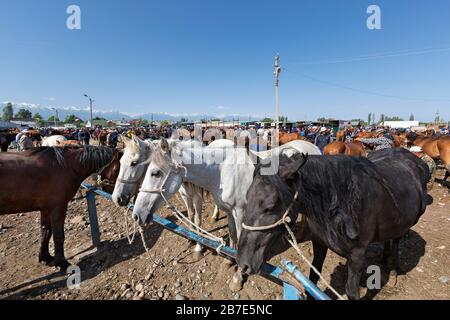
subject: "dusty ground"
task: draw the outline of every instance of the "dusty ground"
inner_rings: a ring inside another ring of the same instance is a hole
[[[55,268],[39,265],[37,256],[39,244],[39,213],[20,214],[0,217],[0,299],[174,299],[181,296],[190,299],[279,299],[282,294],[282,287],[259,276],[251,276],[240,293],[232,293],[227,287],[234,269],[220,268],[224,259],[207,251],[200,261],[193,260],[193,248],[188,241],[155,225],[151,226],[146,234],[148,244],[151,249],[150,253],[145,252],[139,238],[130,246],[125,238],[123,212],[105,199],[98,198],[97,206],[101,231],[102,245],[97,249],[92,249],[86,201],[71,202],[66,223],[66,255],[70,262],[79,266],[82,272],[81,289],[69,290],[66,286],[66,277],[57,272]],[[381,292],[370,291],[365,298],[372,299],[450,299],[450,182],[443,186],[437,183],[431,193],[434,198],[434,202],[407,239],[401,243],[401,266],[403,271],[399,276],[395,286],[385,278]],[[344,282],[346,278],[345,260],[330,252],[325,262],[324,276],[340,293],[344,293]],[[223,215],[219,222],[209,223],[206,213],[204,218],[207,228],[222,236],[227,234],[226,219]],[[381,246],[374,245],[368,254],[370,264],[380,264]],[[290,250],[281,255],[295,262],[308,275],[307,269],[300,261],[294,250]],[[305,253],[311,258],[311,250],[308,242],[302,245]],[[212,205],[209,201],[205,206],[205,212],[212,212]],[[270,262],[279,265],[280,256]],[[170,216],[167,210],[162,210],[163,216]],[[438,177],[444,176],[442,170]],[[177,199],[176,204],[182,207]]]

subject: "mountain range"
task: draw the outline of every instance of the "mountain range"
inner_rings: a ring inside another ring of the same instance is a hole
[[[133,114],[122,112],[97,110],[93,109],[93,117],[100,117],[109,120],[121,120],[142,119],[150,121],[160,121],[165,120],[177,122],[183,118],[189,121],[198,121],[204,119],[220,119],[225,121],[238,120],[248,120],[250,117],[243,115],[222,115],[200,114],[175,114],[156,112],[153,113]],[[11,102],[13,105],[14,113],[17,113],[21,109],[29,110],[33,115],[39,113],[43,119],[47,119],[51,116],[53,116],[57,113],[53,107],[30,103],[17,103]],[[89,108],[67,107],[62,107],[60,108],[56,108],[60,120],[64,120],[68,116],[72,114],[84,121],[90,120],[90,113]],[[252,121],[261,120],[258,118],[251,118]],[[2,109],[7,104],[4,101]]]

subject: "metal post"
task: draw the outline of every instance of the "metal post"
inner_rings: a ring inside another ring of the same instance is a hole
[[[94,247],[98,247],[100,244],[100,234],[98,221],[97,216],[95,193],[92,191],[88,191],[86,195],[87,202],[90,222],[91,233],[93,245]]]
[[[279,130],[279,83],[279,77],[281,73],[280,56],[277,54],[275,58],[275,63],[274,67],[275,69],[274,73],[275,77],[276,95],[276,131],[278,134]]]

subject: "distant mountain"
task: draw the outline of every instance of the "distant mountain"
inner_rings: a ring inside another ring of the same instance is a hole
[[[230,115],[218,115],[196,114],[173,114],[157,112],[153,113],[136,114],[132,114],[121,112],[93,110],[93,117],[101,117],[110,120],[119,120],[142,119],[150,121],[160,121],[164,120],[177,122],[183,118],[188,119],[188,121],[198,121],[204,119],[220,119],[226,121],[237,120],[238,118],[241,120],[248,120],[248,116]],[[45,119],[55,115],[55,111],[52,107],[29,103],[13,103],[14,113],[17,113],[19,109],[27,109],[33,114],[38,113]],[[61,108],[57,108],[59,120],[64,120],[69,115],[74,115],[84,121],[89,120],[90,116],[89,108],[65,107]],[[254,118],[250,120],[261,120],[258,118]],[[6,104],[6,101],[1,108]]]

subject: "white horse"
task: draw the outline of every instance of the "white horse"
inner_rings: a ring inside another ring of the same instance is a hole
[[[218,207],[223,211],[227,213],[230,236],[230,246],[236,247],[242,227],[243,217],[247,209],[247,193],[252,183],[255,166],[245,148],[191,148],[179,149],[168,144],[166,140],[161,140],[160,145],[152,152],[152,161],[148,168],[133,210],[133,217],[141,225],[146,225],[150,220],[152,216],[164,202],[164,197],[170,199],[179,189],[183,182],[189,182],[203,188],[212,194]],[[290,144],[261,154],[266,157],[272,156],[277,157],[277,152],[282,152],[289,156],[299,152],[320,155],[320,149],[308,142],[301,141],[301,143]],[[234,275],[230,286],[231,290],[238,291],[242,288],[243,278],[242,273],[239,269]],[[216,161],[220,157],[220,161]]]
[[[134,136],[130,139],[124,136],[118,136],[125,146],[124,153],[120,161],[120,169],[119,173],[112,196],[113,202],[120,206],[127,206],[133,196],[137,194],[149,164],[152,150],[160,141],[144,141]],[[200,227],[202,223],[201,215],[202,211],[204,190],[200,187],[187,182],[182,184],[179,190],[180,195],[186,206],[188,213],[188,218]],[[171,139],[167,141],[173,148],[176,144],[179,148],[186,147],[200,147],[202,143],[193,141],[183,142],[177,140]],[[202,256],[203,247],[198,243],[194,250],[194,258],[198,259]],[[217,220],[218,216],[218,209],[216,209],[212,218]]]
[[[63,142],[68,140],[63,136],[61,135],[53,135],[55,136],[44,137],[42,141],[42,146],[45,147],[55,147],[59,146],[59,142]]]

